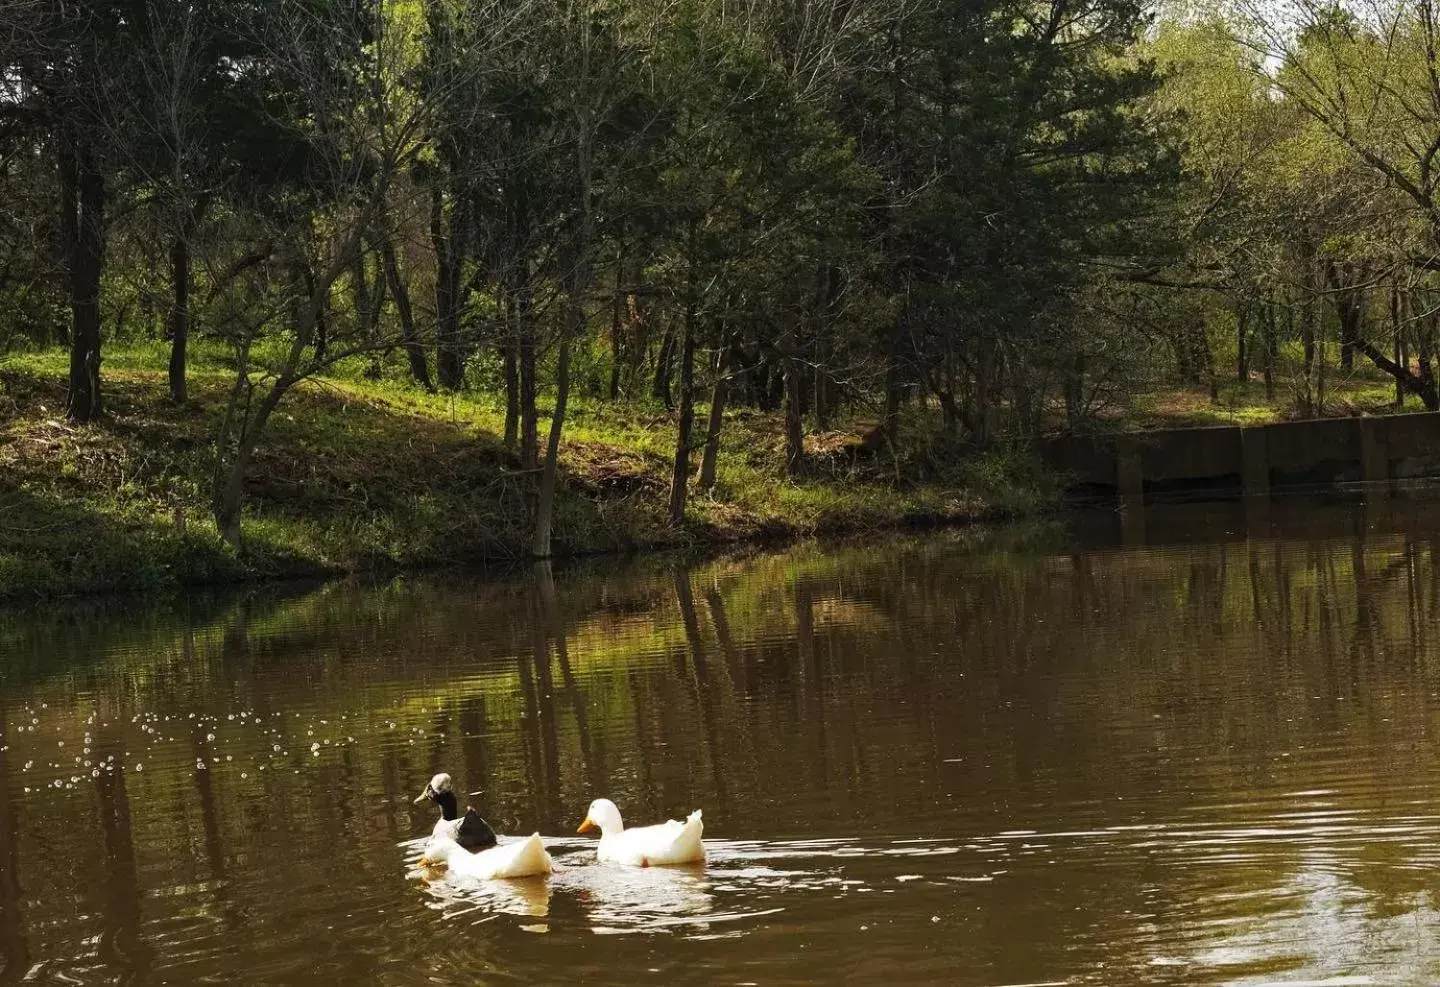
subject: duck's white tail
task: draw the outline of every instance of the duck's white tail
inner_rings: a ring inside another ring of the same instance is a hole
[[[515,878],[550,874],[553,870],[553,862],[538,833],[515,845],[512,858],[501,867],[497,869],[497,877]]]

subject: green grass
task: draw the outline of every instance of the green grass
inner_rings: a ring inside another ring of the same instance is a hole
[[[1298,368],[1292,373],[1278,374],[1275,398],[1270,400],[1258,375],[1242,383],[1232,376],[1219,382],[1214,398],[1207,387],[1175,386],[1138,393],[1104,423],[1110,428],[1149,429],[1217,425],[1259,425],[1316,416],[1301,400]],[[1356,414],[1385,415],[1426,410],[1418,398],[1410,394],[1401,406],[1394,403],[1395,390],[1394,379],[1363,363],[1358,357],[1355,369],[1346,372],[1335,366],[1328,367],[1323,406],[1319,417],[1344,417]]]
[[[145,345],[107,352],[104,380],[106,415],[95,425],[79,427],[64,422],[66,354],[54,351],[10,356],[0,362],[0,598],[132,589],[148,590],[244,580],[513,562],[525,557],[534,481],[501,442],[504,408],[493,394],[429,395],[403,382],[365,379],[354,366],[339,377],[309,381],[287,396],[270,423],[250,472],[245,551],[237,555],[218,536],[208,511],[211,447],[231,378],[223,350],[200,348],[193,356],[188,404],[176,408],[166,398],[163,350]],[[810,477],[785,479],[779,417],[741,408],[728,415],[715,491],[693,494],[686,524],[676,529],[665,524],[674,418],[663,410],[575,397],[565,432],[555,524],[556,549],[567,555],[862,530],[1032,512],[1051,503],[1049,479],[1022,453],[1001,453],[965,460],[914,423],[907,459],[877,461],[860,451],[857,427],[817,437]],[[542,436],[550,410],[542,403]]]

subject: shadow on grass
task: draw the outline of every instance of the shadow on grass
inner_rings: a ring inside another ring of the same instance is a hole
[[[93,506],[84,499],[59,495],[53,490],[35,491],[0,481],[0,600],[42,600],[55,594],[158,590],[232,583],[258,578],[320,576],[328,570],[263,539],[254,539],[242,560],[212,532],[200,526],[183,527],[143,510]]]
[[[107,379],[107,414],[93,426],[73,427],[58,418],[64,383],[41,375],[7,372],[0,381],[11,404],[0,415],[0,599],[36,599],[62,593],[149,591],[269,578],[454,566],[510,566],[527,557],[536,473],[524,470],[496,435],[464,421],[431,416],[325,384],[306,385],[288,395],[259,445],[248,478],[244,554],[237,557],[217,536],[208,509],[211,444],[227,392],[218,378],[192,380],[192,402],[178,407],[169,403],[159,376],[117,372]],[[555,545],[564,553],[617,550],[662,540],[665,488],[656,464],[620,447],[592,442],[567,445],[556,512]]]

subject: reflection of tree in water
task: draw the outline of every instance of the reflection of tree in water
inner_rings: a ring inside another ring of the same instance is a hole
[[[0,714],[0,982],[18,982],[28,970],[30,954],[26,936],[21,900],[19,826],[14,779],[11,770],[5,717]]]
[[[192,752],[194,759],[194,784],[201,816],[205,853],[210,875],[218,881],[223,880],[226,872],[224,849],[208,757],[210,753],[205,746],[206,725],[197,721],[192,721],[190,735]]]
[[[137,873],[130,805],[124,770],[101,771],[96,781],[100,827],[103,837],[105,853],[103,888],[103,911],[105,927],[99,938],[99,956],[107,966],[126,972],[126,979],[143,980],[152,963],[153,951],[141,936],[143,891]],[[123,764],[122,751],[116,746],[95,748],[113,755]]]
[[[682,661],[676,672],[691,686],[691,698],[700,711],[707,755],[716,798],[722,806],[728,802],[724,770],[725,756],[719,737],[715,692],[706,652],[706,644],[700,630],[688,572],[677,571],[674,577],[675,597],[685,631],[687,650],[679,653]],[[693,677],[683,665],[683,657],[688,654]]]
[[[235,877],[238,847],[262,853],[282,839],[391,862],[396,841],[428,831],[434,812],[408,806],[420,784],[438,769],[486,792],[485,813],[566,833],[590,796],[609,793],[636,823],[705,807],[708,836],[745,837],[747,826],[796,837],[821,829],[861,840],[907,834],[979,837],[1006,829],[1166,824],[1225,795],[1237,816],[1267,817],[1284,811],[1286,792],[1332,787],[1364,825],[1398,811],[1378,793],[1408,784],[1417,800],[1432,798],[1429,693],[1439,690],[1435,545],[1410,534],[1365,533],[1362,537],[1241,540],[1124,552],[1072,544],[1063,555],[970,551],[971,542],[946,535],[789,553],[660,572],[580,579],[543,572],[499,585],[336,586],[313,596],[258,600],[186,623],[152,619],[144,629],[36,630],[31,644],[86,649],[85,686],[119,708],[346,710],[359,725],[389,718],[426,734],[412,745],[366,735],[297,776],[267,777],[270,804],[286,810],[277,832],[252,833],[245,786],[192,770],[200,741],[182,767],[147,762],[146,783],[174,780],[199,820],[208,875]],[[1325,856],[1282,840],[1207,860],[1207,873],[1179,870],[1115,835],[1078,843],[1075,860],[1010,876],[974,949],[1000,951],[1044,922],[1055,940],[1125,939],[1137,914],[1172,923],[1246,916],[1243,894],[1299,886],[1323,867],[1365,895],[1379,918],[1409,909],[1426,889],[1414,866],[1435,835],[1423,830],[1414,842],[1336,843]],[[106,962],[120,969],[144,965],[139,888],[124,780],[100,784],[100,832],[76,835],[106,848]],[[19,913],[20,824],[4,751],[0,758],[0,957],[22,967],[27,944]],[[615,916],[627,915],[627,887],[589,888]],[[174,805],[135,805],[142,832]],[[233,888],[235,914],[243,914],[246,890]],[[306,880],[325,863],[301,861]]]
[[[491,771],[487,748],[487,733],[488,727],[484,695],[459,700],[459,710],[456,720],[459,732],[458,738],[461,751],[460,765],[463,769],[461,776],[460,790],[468,796],[470,792],[480,791],[482,800],[489,797]],[[489,808],[481,809],[481,803],[475,803],[484,817]]]
[[[591,791],[599,791],[603,786],[604,770],[602,748],[597,746],[590,729],[586,698],[576,679],[570,660],[566,628],[557,603],[552,565],[547,561],[535,564],[534,573],[540,596],[547,629],[555,644],[555,656],[570,705],[570,712],[575,722],[588,785]]]
[[[533,780],[539,782],[538,789],[543,795],[543,801],[536,815],[539,819],[559,819],[562,815],[560,752],[553,681],[550,642],[542,609],[535,617],[536,645],[533,652],[534,668],[534,709],[537,715],[531,722],[538,735],[536,741],[543,753],[544,773]]]

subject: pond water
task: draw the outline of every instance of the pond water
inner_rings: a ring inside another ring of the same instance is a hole
[[[1397,500],[1381,505],[1224,505],[1085,515],[1031,527],[925,534],[802,547],[688,566],[667,557],[491,581],[441,577],[162,601],[118,599],[0,614],[0,983],[541,983],[1354,984],[1440,981],[1440,607],[1439,506]],[[435,810],[410,804],[432,773],[444,770],[503,834],[543,833],[558,867],[551,878],[468,887],[423,879],[414,868]],[[637,824],[704,810],[707,868],[628,870],[595,865],[592,839],[573,834],[591,798],[604,794]]]

